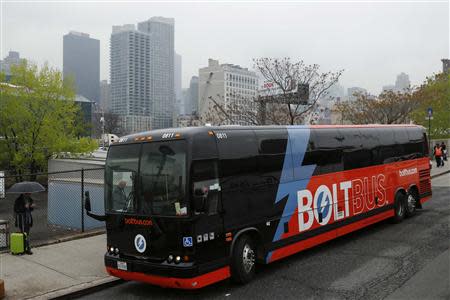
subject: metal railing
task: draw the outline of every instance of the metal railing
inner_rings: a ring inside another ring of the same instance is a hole
[[[0,220],[4,220],[9,223],[10,232],[20,231],[17,227],[14,209],[14,203],[20,194],[11,194],[7,193],[9,187],[20,179],[23,181],[28,181],[32,180],[41,183],[46,188],[45,192],[31,194],[34,204],[34,208],[32,214],[33,223],[29,235],[31,244],[36,245],[87,231],[94,231],[104,229],[104,223],[86,217],[84,209],[84,192],[89,190],[92,198],[96,200],[92,202],[94,211],[100,213],[104,212],[103,192],[104,190],[104,167],[99,168],[84,168],[73,170],[65,170],[49,172],[43,172],[30,174],[12,175],[5,172],[5,176],[0,176],[0,180],[4,180],[6,189],[5,197],[0,200]]]

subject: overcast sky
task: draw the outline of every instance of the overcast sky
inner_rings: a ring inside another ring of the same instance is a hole
[[[428,76],[442,69],[441,58],[449,58],[449,1],[424,2],[386,1],[381,0],[362,3],[353,1],[261,2],[151,2],[101,2],[75,1],[62,3],[50,2],[2,2],[1,29],[1,57],[6,56],[9,50],[19,51],[22,57],[29,59],[40,65],[47,61],[52,66],[62,69],[62,36],[72,30],[85,32],[101,41],[101,79],[109,79],[109,40],[113,25],[144,21],[153,16],[175,17],[175,49],[182,57],[182,73],[183,87],[188,86],[190,77],[197,74],[199,68],[206,65],[208,58],[219,59],[221,63],[232,63],[252,68],[252,58],[269,56],[274,57],[288,56],[294,59],[302,59],[307,63],[318,63],[323,71],[345,69],[340,81],[344,87],[361,86],[373,93],[379,93],[383,85],[393,84],[398,73],[403,72],[408,73],[413,84],[419,84]]]

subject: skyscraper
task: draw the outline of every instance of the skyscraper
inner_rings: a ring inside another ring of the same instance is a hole
[[[108,112],[111,111],[111,89],[110,85],[107,80],[102,80],[100,83],[100,103],[101,107],[104,112]]]
[[[122,115],[123,125],[126,131],[131,132],[169,127],[173,126],[173,113],[175,97],[174,84],[174,19],[155,17],[144,22],[138,23],[137,31],[134,25],[113,26],[113,31],[111,37],[111,59],[110,63],[111,81],[112,112]]]
[[[182,100],[182,58],[180,54],[175,53],[174,60],[175,58],[174,65],[174,91],[175,95],[176,111],[177,114],[184,114],[185,108],[184,109],[184,104]]]
[[[63,75],[66,81],[68,77],[72,77],[75,85],[76,93],[98,104],[100,100],[100,42],[96,39],[90,38],[89,34],[72,31],[63,36]]]
[[[352,87],[347,89],[347,96],[349,101],[354,101],[357,99],[357,95],[359,94],[363,94],[367,95],[368,94],[366,89],[358,87]]]
[[[173,127],[173,114],[175,98],[174,85],[174,18],[153,17],[146,21],[138,23],[138,31],[143,32],[148,34],[150,39],[150,77],[151,87],[150,92],[151,104],[152,127],[155,129]]]
[[[20,64],[21,60],[19,52],[13,51],[9,51],[8,56],[5,57],[4,60],[0,60],[0,71],[4,73],[6,77],[6,81],[9,81],[11,77],[11,66]]]
[[[128,133],[142,131],[151,129],[151,121],[150,112],[151,108],[150,95],[150,36],[146,33],[140,32],[135,29],[135,25],[131,24],[127,24],[122,26],[113,26],[113,30],[110,42],[110,68],[111,90],[111,112],[121,115],[122,125],[123,129]]]
[[[450,59],[442,59],[441,62],[442,60],[443,68],[443,73],[449,73],[450,67]]]
[[[410,83],[409,76],[403,72],[398,75],[397,76],[395,84],[395,90],[399,92],[404,92],[408,90],[410,86]]]
[[[199,113],[199,109],[198,105],[199,101],[199,77],[197,76],[192,76],[190,81],[189,94],[189,100],[190,108],[186,113],[188,114]]]

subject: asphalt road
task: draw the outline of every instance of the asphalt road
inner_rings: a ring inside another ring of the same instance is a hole
[[[405,219],[401,224],[392,224],[386,221],[367,228],[267,266],[259,266],[255,279],[247,285],[237,285],[228,280],[197,291],[187,291],[166,289],[135,282],[127,282],[116,286],[84,297],[83,299],[211,299],[312,299],[381,299],[385,298],[398,299],[450,299],[450,265],[449,261],[450,235],[450,174],[433,179],[433,197],[413,218]]]

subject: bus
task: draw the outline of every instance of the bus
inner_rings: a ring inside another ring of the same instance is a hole
[[[141,281],[160,286],[185,289],[197,289],[231,277],[235,282],[245,283],[254,278],[257,264],[268,264],[388,218],[397,223],[413,215],[431,196],[429,149],[424,127],[412,125],[378,125],[324,126],[241,126],[197,127],[157,130],[125,136],[109,147],[105,167],[105,215],[98,215],[91,211],[91,201],[88,196],[84,204],[89,216],[106,221],[107,249],[104,260],[108,274],[127,280]]]

